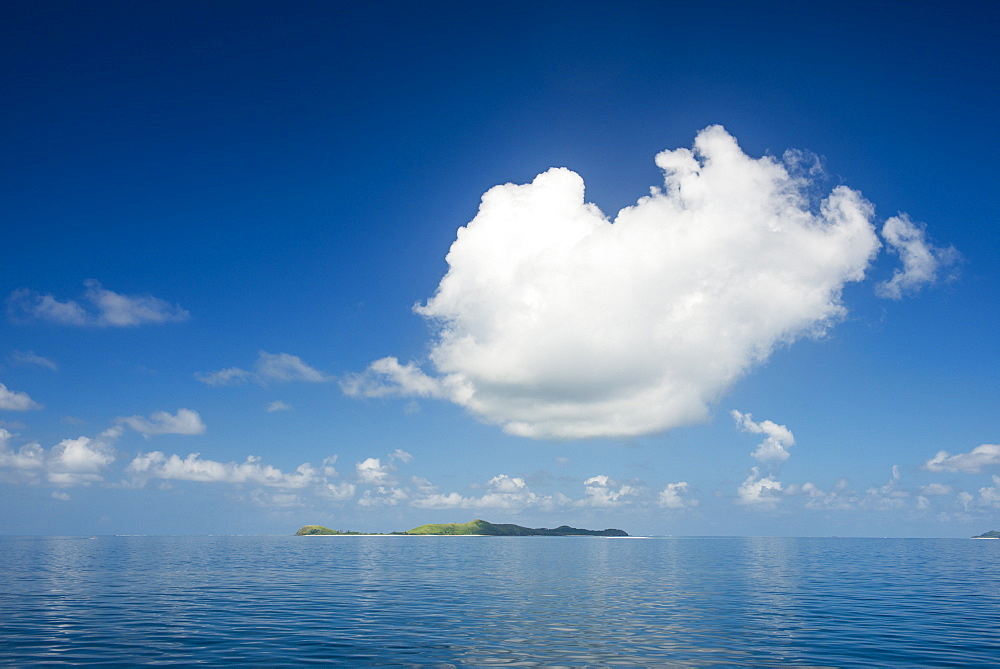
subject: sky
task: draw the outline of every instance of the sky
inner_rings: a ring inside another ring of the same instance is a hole
[[[0,196],[0,535],[289,534],[305,523],[376,533],[476,518],[536,527],[620,528],[634,535],[707,535],[965,537],[1000,527],[1000,238],[995,215],[998,4],[986,2],[859,3],[463,2],[12,2],[0,24],[0,157],[5,185]]]

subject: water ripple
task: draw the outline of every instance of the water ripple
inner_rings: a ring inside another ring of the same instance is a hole
[[[515,538],[461,539],[353,537],[194,537],[0,538],[0,664],[263,664],[275,666],[317,663],[460,665],[764,665],[907,666],[992,665],[1000,652],[998,556],[1000,541],[684,538],[631,542],[584,538]]]

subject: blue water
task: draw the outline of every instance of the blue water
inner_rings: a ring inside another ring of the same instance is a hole
[[[299,665],[307,663],[477,665],[523,664],[830,665],[964,666],[1000,664],[1000,541],[896,539],[692,538],[625,539],[516,537],[289,537],[0,537],[0,664],[114,663]]]

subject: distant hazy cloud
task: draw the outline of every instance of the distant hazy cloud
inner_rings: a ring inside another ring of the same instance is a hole
[[[225,368],[215,372],[195,374],[197,379],[210,386],[231,386],[251,381],[264,385],[273,382],[303,381],[308,382],[326,382],[332,380],[329,376],[309,366],[298,357],[287,353],[272,354],[260,350],[252,372],[238,367]]]
[[[43,367],[57,372],[58,367],[54,361],[36,354],[32,351],[12,351],[9,357],[10,360],[16,364],[25,365],[31,365]]]
[[[984,506],[996,508],[1000,508],[1000,476],[993,475],[992,477],[993,486],[980,488],[979,493],[981,502]]]
[[[4,384],[0,383],[0,410],[22,411],[31,410],[35,410],[43,408],[40,404],[31,399],[27,393],[14,391],[7,388]]]
[[[273,401],[267,404],[265,408],[265,412],[274,412],[290,410],[292,408],[291,405],[279,400]]]
[[[664,150],[655,160],[664,173],[664,186],[620,212],[612,224],[595,205],[585,203],[583,179],[569,169],[553,168],[526,185],[502,184],[485,193],[476,218],[460,231],[447,256],[449,268],[432,299],[414,309],[436,327],[430,355],[434,373],[390,357],[375,361],[363,374],[346,377],[341,384],[348,395],[376,397],[394,395],[447,398],[514,435],[538,438],[616,437],[657,432],[707,419],[710,405],[753,366],[766,360],[775,346],[822,333],[846,314],[840,298],[846,282],[860,281],[880,246],[872,221],[874,209],[858,192],[839,185],[815,208],[809,202],[815,179],[789,154],[787,165],[772,157],[749,158],[721,126],[712,126],[699,133],[692,149]]]
[[[411,505],[420,508],[433,508],[497,509],[518,510],[533,506],[552,507],[557,501],[552,496],[539,495],[531,491],[523,478],[499,474],[491,479],[487,484],[487,492],[480,496],[464,496],[456,492],[446,494],[425,491],[423,495],[413,500]]]
[[[273,487],[297,489],[305,487],[317,481],[318,473],[308,463],[301,465],[293,473],[286,473],[273,466],[262,464],[260,457],[250,456],[242,463],[231,462],[225,463],[201,458],[199,453],[193,453],[182,459],[176,455],[167,456],[158,450],[139,455],[126,467],[126,475],[133,484],[141,484],[150,479],[178,480],[211,483],[255,484]]]
[[[190,318],[190,314],[178,305],[172,305],[161,299],[148,295],[123,295],[103,288],[98,281],[91,279],[84,282],[86,289],[83,298],[85,305],[73,300],[63,302],[48,294],[42,294],[30,289],[22,288],[13,291],[8,298],[8,315],[16,322],[39,320],[65,325],[103,327],[125,327],[151,323],[163,323],[184,321]]]
[[[730,412],[738,427],[747,432],[767,435],[764,441],[760,443],[751,455],[760,462],[772,460],[782,461],[787,459],[789,455],[787,448],[795,444],[794,436],[786,426],[777,424],[769,420],[765,420],[759,423],[753,422],[751,414],[734,410]]]
[[[366,490],[358,500],[358,504],[365,507],[382,506],[395,506],[401,502],[409,499],[409,495],[404,489],[391,486],[380,486]]]
[[[865,506],[881,510],[889,510],[903,508],[912,494],[900,486],[901,476],[899,465],[892,465],[890,480],[881,486],[874,486],[867,489],[866,496],[861,502]]]
[[[876,291],[879,296],[892,299],[900,299],[907,293],[916,292],[921,286],[937,281],[939,270],[956,262],[959,254],[953,247],[937,248],[928,243],[924,226],[913,223],[905,214],[897,217],[890,217],[882,227],[882,236],[888,244],[890,251],[899,255],[903,267],[895,271],[891,279],[877,285]]]
[[[1000,444],[983,444],[966,453],[951,455],[945,450],[938,451],[936,455],[925,463],[924,468],[931,471],[947,471],[977,473],[985,467],[1000,466]]]
[[[152,414],[149,419],[139,416],[123,417],[118,419],[118,422],[123,423],[145,436],[160,434],[197,435],[205,432],[206,428],[197,412],[189,409],[180,408],[174,416],[165,411],[159,411]]]

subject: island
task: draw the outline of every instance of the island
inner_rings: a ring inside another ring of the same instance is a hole
[[[979,535],[970,538],[977,539],[1000,539],[1000,531],[996,530],[992,530]]]
[[[479,519],[464,523],[425,524],[404,532],[392,532],[388,535],[434,536],[562,536],[629,537],[627,533],[619,529],[590,530],[575,528],[564,525],[552,529],[546,528],[529,528],[513,524],[495,524]],[[300,536],[323,535],[378,535],[381,533],[371,533],[336,530],[319,525],[305,525],[295,533]]]

